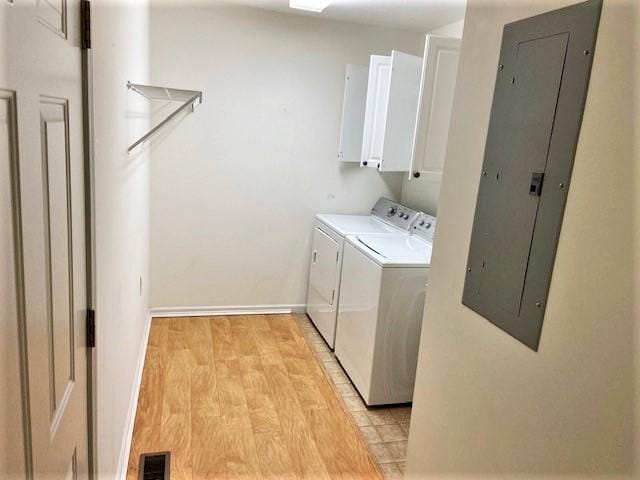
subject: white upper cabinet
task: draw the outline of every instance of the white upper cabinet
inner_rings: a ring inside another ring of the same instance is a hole
[[[391,56],[372,55],[370,61],[367,92],[361,155],[361,161],[363,166],[377,167],[381,160],[385,133],[391,66]]]
[[[416,113],[420,95],[420,86],[422,63],[422,58],[396,51],[393,51],[391,56],[372,55],[370,61],[362,143],[361,165],[376,168],[382,172],[395,172],[410,171],[412,162],[413,145],[416,128]]]
[[[414,147],[412,157],[413,161],[410,170],[410,178],[415,174],[426,175],[437,181],[441,176],[447,141],[457,73],[460,45],[460,39],[431,35],[427,35],[426,40],[419,101],[418,119],[416,123]]]
[[[361,157],[366,98],[367,94],[367,82],[368,72],[366,66],[349,64],[346,71],[344,99],[343,103],[342,118],[338,159],[343,162],[353,162],[360,163]]]

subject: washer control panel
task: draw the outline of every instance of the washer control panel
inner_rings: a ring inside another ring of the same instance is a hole
[[[419,213],[412,227],[412,233],[421,237],[428,241],[432,242],[435,231],[436,223],[436,217],[423,213]]]
[[[371,214],[392,225],[403,230],[410,231],[419,214],[419,212],[385,198],[380,198],[372,209]]]

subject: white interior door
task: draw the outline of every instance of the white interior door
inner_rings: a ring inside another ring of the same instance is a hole
[[[418,171],[431,176],[438,181],[442,171],[448,135],[456,81],[461,39],[455,38],[427,35],[426,40],[422,76],[421,96],[414,143],[413,162],[409,177],[411,180],[413,171]]]
[[[85,235],[81,41],[80,34],[80,6],[78,0],[17,0],[10,5],[4,0],[0,0],[3,18],[2,32],[8,48],[4,63],[9,66],[0,78],[2,92],[15,100],[16,151],[15,162],[19,172],[21,214],[18,221],[24,249],[17,260],[24,272],[24,310],[26,361],[28,372],[28,410],[30,422],[30,441],[27,445],[34,478],[85,478],[88,474],[87,443],[87,382],[85,337],[86,293],[86,250]]]

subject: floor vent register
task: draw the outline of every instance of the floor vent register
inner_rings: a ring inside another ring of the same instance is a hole
[[[145,453],[140,456],[139,476],[139,480],[170,480],[170,452],[159,452],[157,453]]]

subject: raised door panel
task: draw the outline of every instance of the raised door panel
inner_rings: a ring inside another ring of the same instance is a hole
[[[63,38],[67,38],[67,0],[37,0],[37,13],[39,21],[48,28]]]
[[[405,172],[410,170],[412,161],[413,145],[416,123],[416,114],[419,102],[422,61],[420,57],[399,52],[392,51],[392,66],[387,99],[388,106],[385,121],[382,156],[378,167],[381,172]]]
[[[370,61],[365,112],[363,134],[361,165],[376,168],[380,165],[382,159],[385,135],[391,71],[391,57],[385,56],[372,55]]]
[[[52,419],[52,429],[56,429],[56,423],[63,412],[74,381],[74,334],[73,281],[72,273],[73,255],[71,232],[71,206],[70,161],[68,143],[68,109],[67,100],[45,97],[41,99],[41,129],[44,197],[45,235],[47,297],[47,316],[49,340],[50,403]]]
[[[347,65],[341,127],[340,141],[338,157],[341,162],[353,162],[360,163],[361,159],[367,90],[368,72],[366,66],[356,65]]]
[[[412,157],[413,161],[410,173],[418,172],[425,173],[439,179],[442,171],[447,142],[456,81],[460,46],[460,40],[455,38],[427,35],[425,45],[418,116]]]

